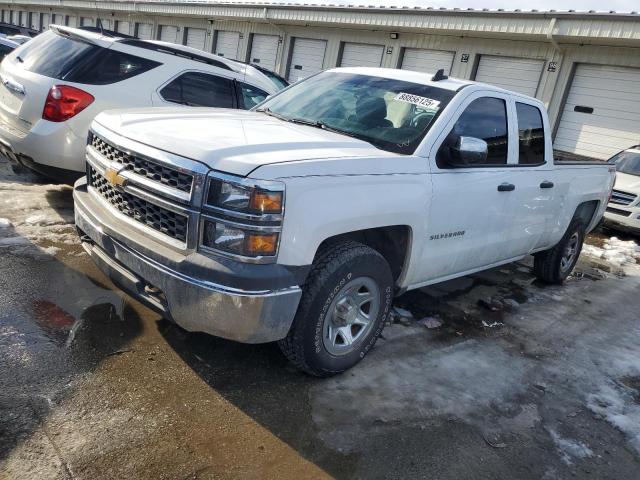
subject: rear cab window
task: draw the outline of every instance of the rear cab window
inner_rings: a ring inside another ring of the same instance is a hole
[[[542,113],[537,107],[524,103],[516,102],[516,109],[518,129],[519,155],[518,165],[526,165],[533,166],[545,164],[545,136]]]
[[[65,36],[49,30],[30,41],[20,53],[20,58],[25,70],[48,77],[75,83],[98,85],[112,84],[128,79],[158,67],[161,63],[119,51],[98,46],[78,39]]]

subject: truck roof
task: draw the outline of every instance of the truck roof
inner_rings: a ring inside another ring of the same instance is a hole
[[[387,68],[359,67],[337,67],[329,70],[332,71],[375,76],[422,84],[427,84],[436,87],[453,91],[457,91],[464,87],[473,85],[480,87],[484,90],[488,90],[507,93],[529,99],[533,102],[540,103],[537,99],[520,93],[508,90],[489,84],[451,77],[441,80],[433,81],[432,79],[436,72],[431,73],[419,72],[407,70]]]

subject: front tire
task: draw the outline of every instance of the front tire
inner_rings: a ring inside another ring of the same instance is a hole
[[[560,242],[554,248],[534,254],[534,274],[540,279],[547,283],[554,284],[562,284],[572,271],[576,263],[581,252],[585,236],[585,227],[583,221],[579,218],[574,218],[568,228]]]
[[[354,242],[344,242],[332,246],[319,254],[305,283],[299,307],[288,335],[278,342],[283,353],[298,369],[315,376],[327,377],[347,370],[362,360],[375,343],[383,328],[390,310],[393,296],[393,279],[389,265],[382,255],[368,246]]]

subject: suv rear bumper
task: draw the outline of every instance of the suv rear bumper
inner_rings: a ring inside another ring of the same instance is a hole
[[[108,225],[114,220],[113,215],[102,207],[85,188],[84,180],[80,180],[74,189],[75,219],[85,249],[101,270],[110,277],[115,284],[134,297],[189,331],[198,331],[246,343],[263,343],[278,340],[286,336],[295,315],[301,295],[301,289],[296,285],[277,289],[245,290],[215,283],[215,279],[220,273],[215,269],[195,277],[167,267],[170,262],[163,262],[157,258],[151,258],[129,245]],[[258,268],[262,266],[256,265],[247,268]]]
[[[58,171],[70,173],[70,178],[74,177],[73,172],[78,172],[75,178],[81,176],[85,168],[84,159],[86,143],[86,138],[81,138],[64,122],[59,123],[39,121],[28,131],[19,130],[0,117],[0,151],[15,162],[43,174],[59,180],[58,176],[47,173],[50,168],[52,173]],[[30,164],[41,167],[40,169],[34,168]]]

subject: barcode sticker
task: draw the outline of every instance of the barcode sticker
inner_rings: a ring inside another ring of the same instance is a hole
[[[416,95],[405,93],[398,93],[394,98],[394,100],[412,104],[419,106],[426,109],[432,109],[437,110],[440,104],[440,101]]]

